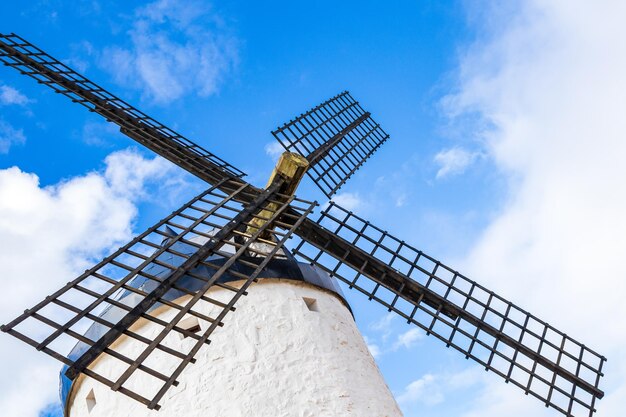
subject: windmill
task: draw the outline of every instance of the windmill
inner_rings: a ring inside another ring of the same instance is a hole
[[[329,199],[389,137],[348,92],[342,92],[271,132],[285,149],[264,189],[248,184],[241,171],[123,101],[15,34],[0,35],[0,61],[119,125],[121,132],[208,183],[209,188],[32,308],[0,329],[64,363],[61,386],[66,415],[112,413],[131,415],[138,406],[150,414],[158,410],[164,415],[188,413],[189,404],[205,404],[225,416],[238,407],[262,407],[283,411],[290,407],[305,408],[313,415],[401,415],[355,327],[337,281],[375,301],[505,380],[567,416],[593,415],[596,401],[605,394],[598,388],[605,358],[538,318],[426,254],[331,201],[314,221],[311,216],[317,204],[294,196],[299,183],[306,173]],[[249,346],[251,359],[243,365],[240,360]],[[264,414],[257,408],[247,408],[247,413]]]

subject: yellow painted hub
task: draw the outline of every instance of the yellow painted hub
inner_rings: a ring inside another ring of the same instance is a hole
[[[293,196],[301,180],[309,166],[309,163],[306,158],[296,153],[288,152],[284,152],[280,157],[272,173],[266,186],[267,189],[273,183],[277,176],[282,178],[284,182],[278,192],[284,195]],[[270,202],[265,209],[260,212],[259,217],[255,217],[250,223],[252,224],[247,228],[247,233],[251,235],[255,233],[273,214],[280,206],[276,203]]]

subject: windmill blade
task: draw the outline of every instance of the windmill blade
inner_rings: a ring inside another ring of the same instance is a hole
[[[339,189],[389,137],[377,123],[361,107],[346,91],[328,100],[273,131],[273,135],[287,151],[296,152],[306,157],[310,165],[307,173],[328,198],[335,194]]]
[[[605,358],[529,313],[429,256],[331,202],[317,223],[306,220],[296,232],[303,240],[293,251],[295,256],[320,267],[348,285],[356,289],[435,337],[464,354],[518,387],[568,416],[593,415],[595,399],[602,398],[604,394],[598,387]]]
[[[172,385],[177,385],[177,378],[211,336],[250,285],[263,275],[265,269],[272,262],[280,262],[288,255],[282,247],[314,207],[312,203],[277,194],[280,181],[259,195],[241,195],[249,193],[247,183],[237,180],[224,180],[198,196],[89,270],[0,329],[66,364],[63,386],[67,388],[82,373],[154,409],[160,409],[158,402]],[[254,202],[244,207],[236,201],[250,199]],[[103,356],[107,356],[106,367],[97,365]]]
[[[16,69],[53,89],[56,93],[60,93],[104,117],[107,121],[119,124],[121,132],[212,185],[219,183],[223,179],[241,178],[244,173],[215,155],[150,117],[81,75],[32,44],[14,34],[4,35],[0,33],[0,61],[5,65]]]

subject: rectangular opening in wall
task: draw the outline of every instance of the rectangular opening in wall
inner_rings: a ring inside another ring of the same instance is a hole
[[[179,322],[177,326],[189,332],[194,333],[198,333],[201,331],[201,327],[198,318],[192,316],[184,319]],[[178,333],[181,339],[185,339],[189,334]]]
[[[94,408],[96,404],[96,400],[95,395],[93,389],[91,389],[86,397],[86,403],[88,411],[89,412],[91,412],[93,408]]]
[[[307,307],[310,311],[319,312],[318,304],[316,299],[313,298],[303,297],[303,301],[304,301]]]

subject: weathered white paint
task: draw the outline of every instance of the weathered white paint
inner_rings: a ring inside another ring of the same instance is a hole
[[[74,386],[69,402],[69,416],[120,416],[250,417],[312,416],[396,417],[402,414],[381,375],[348,309],[337,295],[304,282],[289,280],[263,279],[249,288],[249,295],[239,300],[236,311],[227,314],[223,328],[218,328],[211,338],[211,345],[203,347],[198,354],[196,363],[188,366],[179,378],[180,385],[171,388],[161,401],[162,410],[154,411],[135,401],[89,378],[81,377]],[[98,373],[115,378],[122,370],[115,358],[105,357],[94,364]],[[113,347],[129,356],[137,354],[138,343],[123,339]],[[151,391],[153,378],[143,376],[129,380],[135,389]],[[178,333],[171,333],[163,343],[172,347],[195,343],[191,338],[182,339]],[[142,322],[134,326],[134,330],[149,337],[159,330],[154,324]],[[173,367],[167,355],[159,355],[146,364]],[[223,300],[232,293],[218,287],[207,295]],[[165,320],[174,314],[171,308],[164,308],[157,312]],[[310,311],[303,297],[315,300],[317,311]],[[198,311],[210,314],[210,304],[205,304]],[[200,321],[203,330],[208,323]]]

